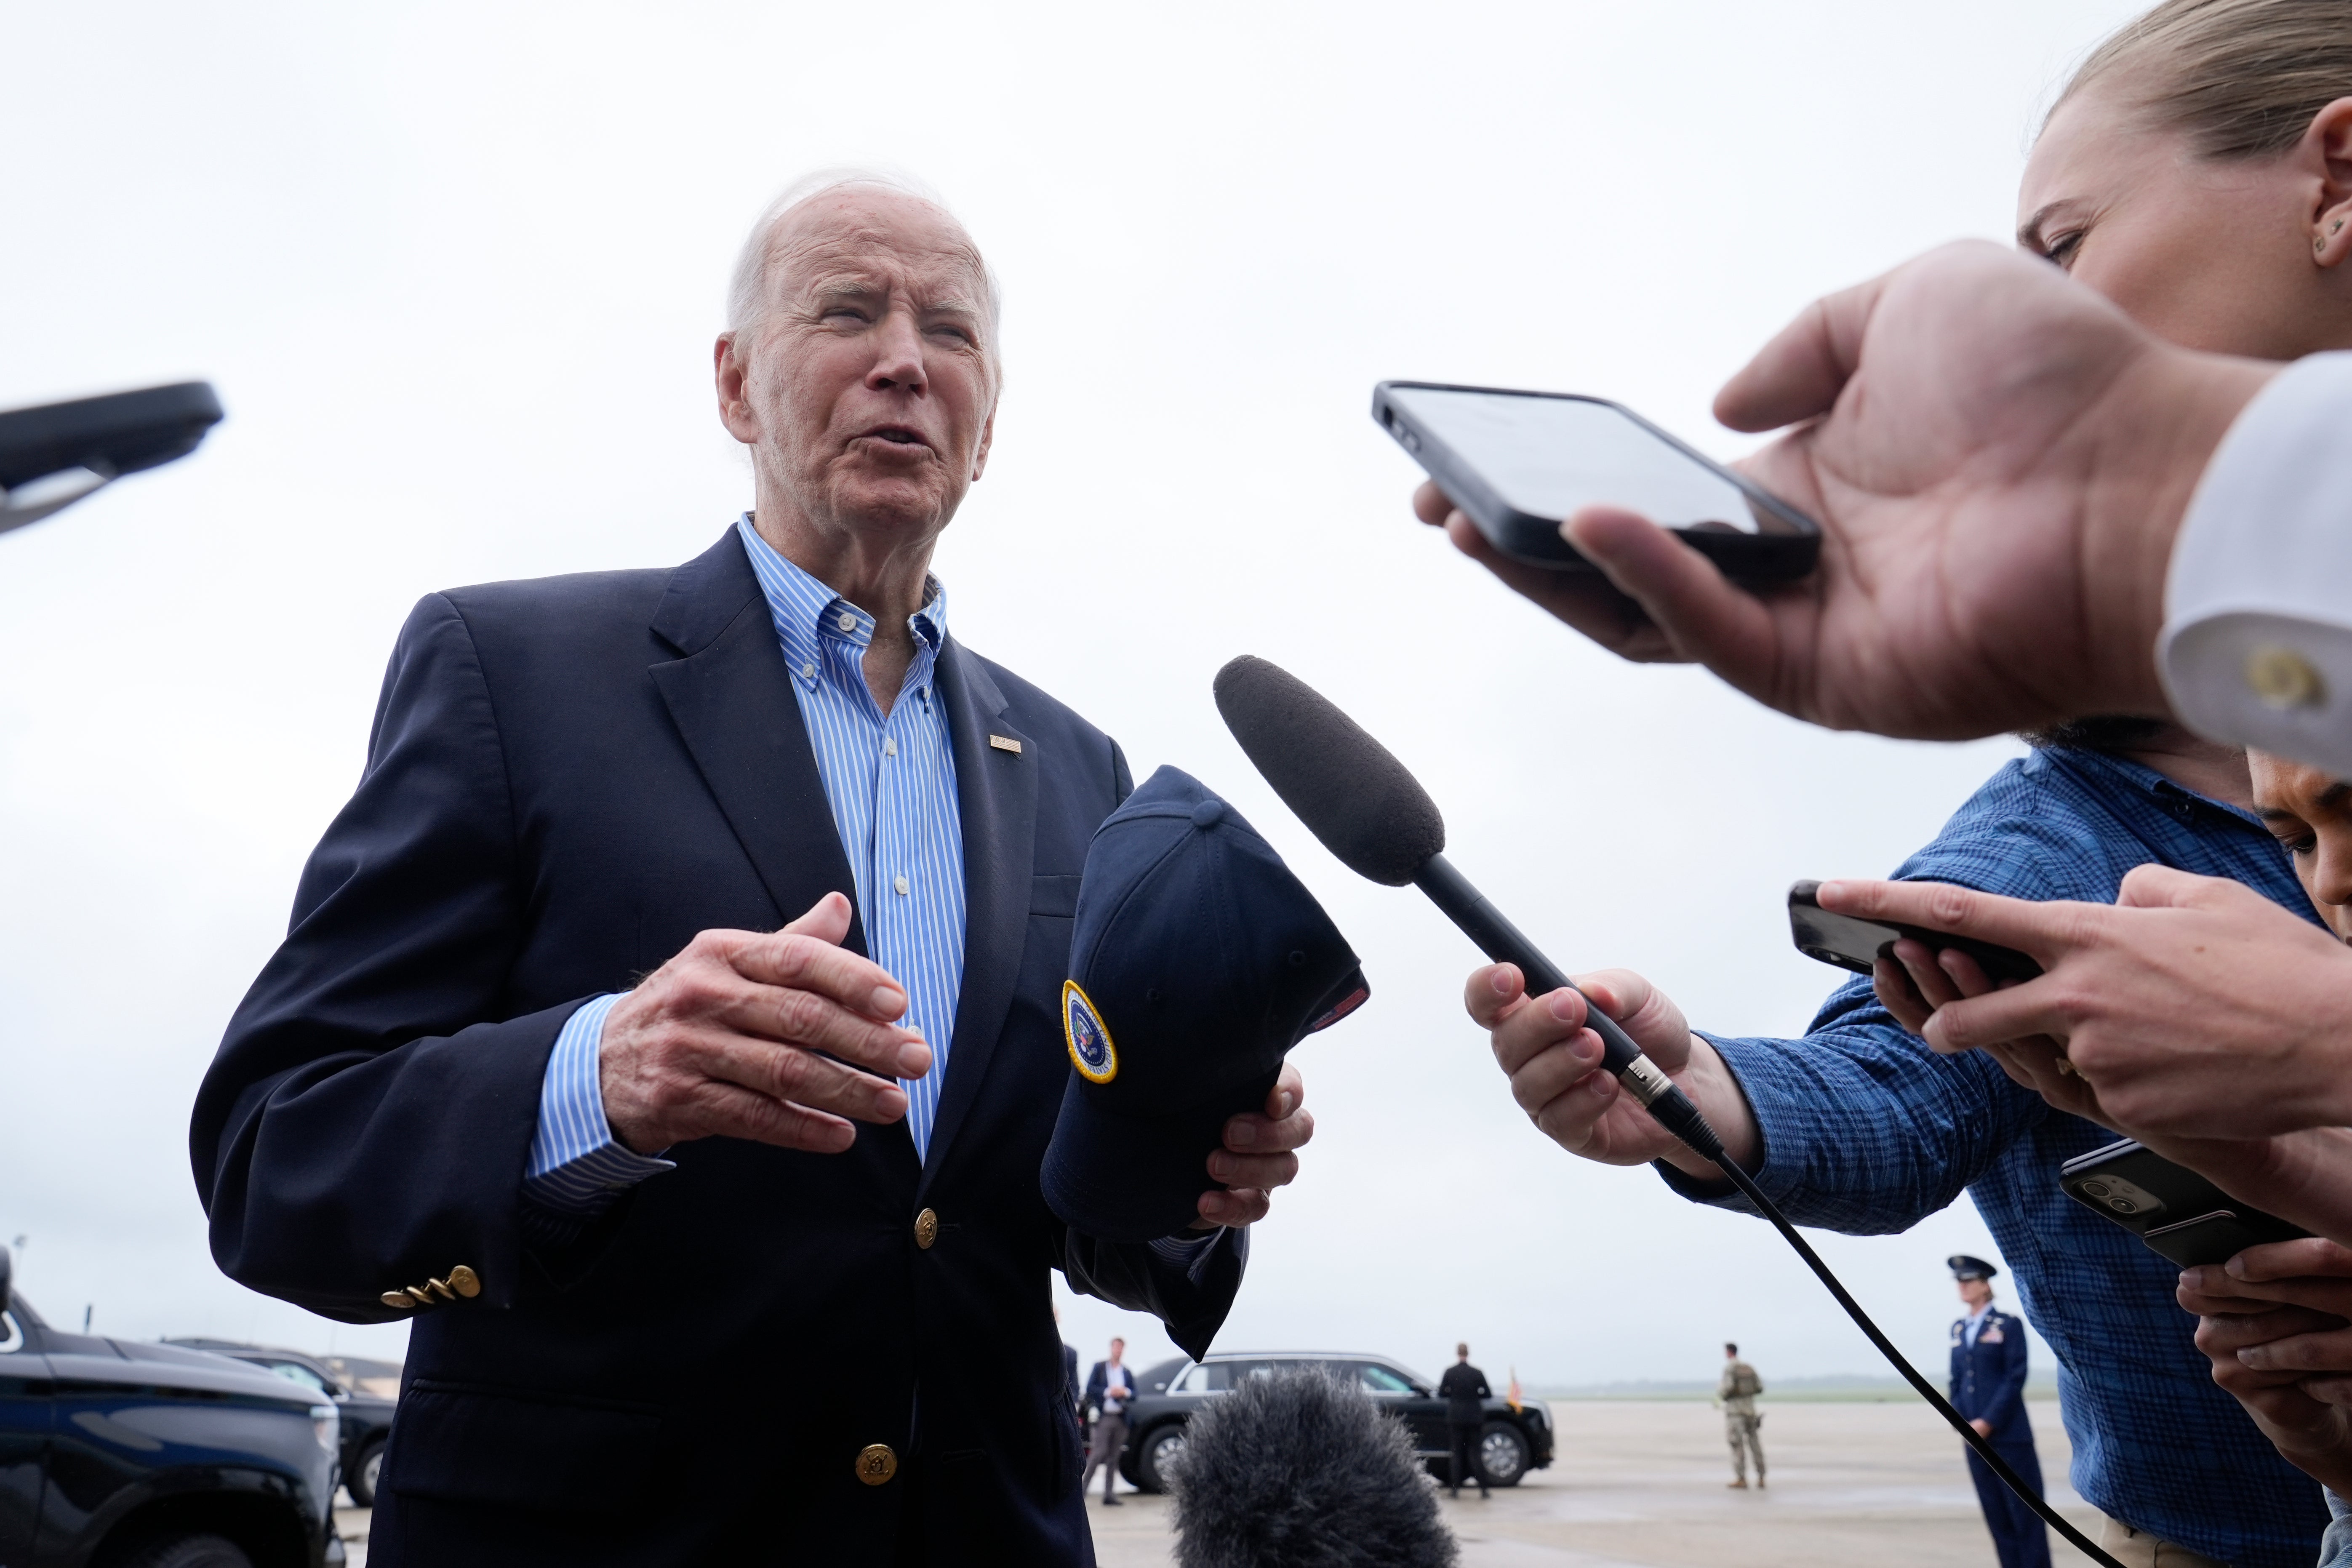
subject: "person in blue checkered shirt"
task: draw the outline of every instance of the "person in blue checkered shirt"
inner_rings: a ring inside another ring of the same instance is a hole
[[[2056,1174],[2063,1161],[2114,1140],[2108,1129],[2055,1110],[1983,1052],[1938,1056],[1900,1025],[1859,976],[1832,992],[1801,1040],[1691,1032],[1673,1001],[1638,974],[1611,970],[1578,981],[1700,1105],[1733,1152],[1796,1223],[1855,1234],[1897,1234],[1969,1193],[2015,1276],[2024,1315],[2053,1346],[2075,1490],[2109,1518],[2106,1537],[2130,1557],[2145,1557],[2151,1539],[2170,1548],[2165,1563],[2209,1560],[2246,1568],[2309,1568],[2330,1519],[2317,1483],[2284,1460],[2231,1396],[2216,1386],[2194,1337],[2198,1322],[2175,1302],[2178,1268],[2063,1194]],[[1895,876],[1960,884],[2016,898],[2111,902],[2126,871],[2147,862],[2240,881],[2305,919],[2315,918],[2284,853],[2251,808],[2243,756],[2149,721],[2094,719],[2039,736],[2032,754],[2004,765]],[[1748,1209],[1717,1171],[1673,1141],[1597,1066],[1600,1049],[1574,991],[1528,999],[1517,970],[1498,964],[1470,977],[1469,1009],[1490,1030],[1517,1098],[1547,1133],[1575,1153],[1612,1164],[1653,1162],[1670,1187],[1696,1202]]]

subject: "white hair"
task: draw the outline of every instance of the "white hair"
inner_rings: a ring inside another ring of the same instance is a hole
[[[936,208],[960,229],[966,227],[937,192],[921,180],[903,171],[881,166],[834,166],[813,171],[792,182],[767,205],[747,236],[732,271],[726,300],[726,322],[729,332],[739,332],[762,315],[768,298],[768,268],[775,228],[789,213],[809,200],[842,189],[869,189],[885,191],[919,200]],[[992,365],[997,361],[996,342],[1001,319],[1002,288],[997,277],[966,228],[965,236],[984,287],[989,339],[988,356]]]

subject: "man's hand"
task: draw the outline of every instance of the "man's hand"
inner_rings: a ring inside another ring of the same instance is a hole
[[[845,1152],[856,1140],[851,1120],[887,1124],[905,1114],[907,1096],[893,1079],[920,1078],[930,1067],[930,1050],[917,1032],[895,1023],[906,1013],[906,992],[879,966],[838,946],[852,919],[849,900],[835,892],[778,932],[709,931],[615,1004],[605,1018],[601,1050],[601,1085],[607,1120],[616,1139],[643,1154],[704,1136],[725,1135],[818,1152]]]
[[[2304,1240],[2251,1247],[2221,1266],[2185,1269],[2177,1293],[2182,1307],[2200,1316],[2196,1343],[2211,1359],[2215,1382],[2235,1396],[2285,1458],[2340,1492],[2352,1485],[2352,1333],[2346,1314],[2352,1311],[2352,1252],[2326,1240]]]
[[[2047,1036],[2094,1092],[2101,1121],[2144,1137],[2242,1140],[2352,1121],[2352,949],[2241,884],[2147,865],[2129,872],[2114,907],[2067,901],[2029,902],[1937,883],[1828,882],[1818,892],[1823,909],[1970,936],[2027,952],[2046,972],[2032,981],[1938,1005],[1918,1031],[1933,1048],[1948,1053]]]
[[[1474,971],[1465,986],[1465,1005],[1474,1020],[1488,1030],[1496,1058],[1508,1078],[1514,1098],[1539,1129],[1570,1152],[1608,1164],[1638,1164],[1662,1157],[1700,1179],[1722,1180],[1717,1165],[1698,1156],[1661,1127],[1612,1075],[1599,1069],[1603,1048],[1598,1035],[1586,1027],[1586,994],[1622,1026],[1655,1065],[1688,1094],[1725,1142],[1727,1153],[1745,1167],[1753,1163],[1758,1131],[1744,1096],[1713,1047],[1691,1032],[1678,1006],[1639,974],[1617,969],[1575,978],[1576,987],[1529,999],[1520,970],[1500,963]]]
[[[1758,700],[1816,724],[1917,738],[1969,738],[2086,712],[2166,712],[2153,653],[2170,544],[2205,462],[2235,416],[2277,367],[2191,353],[2159,342],[2091,290],[2050,267],[1979,242],[1948,246],[1809,308],[1722,389],[1717,416],[1739,431],[1801,427],[1738,466],[1824,525],[1820,569],[1809,581],[1756,593],[1735,586],[1706,559],[1640,516],[1595,507],[1569,519],[1562,533],[1622,594],[1498,563],[1465,519],[1425,491],[1416,510],[1553,614],[1629,658],[1696,660]]]
[[[1303,1079],[1295,1066],[1286,1062],[1261,1113],[1246,1113],[1231,1118],[1224,1130],[1223,1146],[1207,1156],[1207,1173],[1221,1185],[1200,1197],[1195,1230],[1253,1224],[1269,1212],[1272,1189],[1295,1181],[1299,1164],[1296,1152],[1313,1136],[1313,1117],[1303,1109]]]

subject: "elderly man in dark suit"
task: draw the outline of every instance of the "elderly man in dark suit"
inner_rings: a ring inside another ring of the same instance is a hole
[[[375,1564],[687,1564],[730,1561],[1082,1563],[1092,1560],[1047,1276],[1161,1320],[1187,1351],[1204,1351],[1239,1286],[1247,1234],[1311,1130],[1294,1072],[1206,1158],[1197,1226],[1158,1242],[1108,1245],[1057,1221],[1040,1195],[1039,1169],[1069,1069],[1058,1016],[1075,900],[1090,834],[1131,787],[1117,745],[1045,692],[955,641],[929,556],[988,455],[998,386],[996,287],[967,234],[937,203],[883,180],[846,179],[776,204],[747,244],[715,356],[721,420],[753,453],[756,509],[684,566],[480,586],[425,597],[394,651],[361,784],[305,868],[289,935],[235,1016],[194,1110],[191,1152],[220,1266],[251,1287],[345,1321],[414,1320],[401,1415],[384,1462],[371,1546]]]

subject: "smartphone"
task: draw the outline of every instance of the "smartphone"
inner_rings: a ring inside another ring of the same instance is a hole
[[[2220,1264],[2250,1246],[2305,1237],[2310,1233],[2231,1198],[2202,1175],[2161,1157],[2127,1138],[2069,1160],[2061,1166],[2060,1186],[2072,1197],[2137,1236],[2149,1247],[2180,1267]]]
[[[1606,504],[1626,508],[1670,529],[1733,578],[1759,584],[1806,576],[1817,563],[1821,531],[1817,521],[1616,403],[1583,395],[1388,380],[1374,389],[1372,417],[1412,456],[1501,552],[1527,564],[1563,571],[1593,570],[1559,532],[1562,522],[1586,505]]]
[[[1789,914],[1794,945],[1810,957],[1864,975],[1872,974],[1876,959],[1893,959],[1895,942],[1909,938],[1935,950],[1954,949],[1969,953],[1992,981],[2031,980],[2042,973],[2037,962],[2024,952],[1982,941],[1901,923],[1874,921],[1821,910],[1816,897],[1820,883],[1817,879],[1792,883],[1788,895]]]

